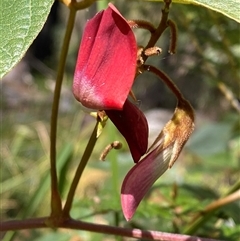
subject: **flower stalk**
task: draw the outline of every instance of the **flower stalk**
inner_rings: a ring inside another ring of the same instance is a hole
[[[86,147],[83,155],[75,173],[74,177],[72,182],[68,193],[67,198],[65,205],[63,209],[63,217],[70,217],[70,212],[72,205],[75,192],[82,175],[83,172],[86,166],[91,155],[97,140],[99,136],[99,128],[101,129],[106,125],[101,123],[106,121],[105,119],[98,116],[96,124],[91,136]]]
[[[57,126],[59,103],[64,72],[66,61],[69,45],[74,24],[76,14],[76,10],[73,8],[70,9],[70,11],[66,31],[61,52],[60,57],[58,68],[55,88],[54,92],[54,96],[52,108],[51,122],[50,139],[50,157],[51,189],[51,216],[55,217],[60,215],[62,210],[61,199],[59,192],[58,185],[57,171],[56,164],[56,146]]]

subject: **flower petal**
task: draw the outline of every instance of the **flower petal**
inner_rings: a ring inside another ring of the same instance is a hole
[[[159,153],[158,151],[158,147],[151,152],[142,160],[138,163],[129,171],[124,180],[122,185],[121,192],[121,202],[123,213],[127,221],[131,219],[135,212],[139,204],[147,192],[158,178],[168,169],[169,162],[171,157],[172,150],[172,146],[169,146],[167,149],[163,150]]]
[[[73,89],[73,93],[76,99],[82,103],[86,107],[94,109],[122,109],[124,103],[131,89],[134,80],[136,68],[137,48],[135,37],[130,27],[127,22],[115,7],[109,3],[109,7],[105,10],[95,15],[92,19],[87,22],[80,47],[74,76]]]
[[[127,99],[124,105],[122,110],[106,110],[106,113],[111,120],[125,138],[129,146],[134,162],[138,162],[142,155],[146,154],[148,143],[148,124],[146,118],[142,112],[133,104]]]
[[[124,179],[121,191],[121,202],[124,215],[127,220],[130,220],[134,214],[136,209],[144,196],[158,178],[169,168],[171,168],[174,163],[180,154],[182,149],[189,138],[194,128],[194,113],[192,107],[185,99],[180,99],[173,116],[164,127],[148,151],[154,149],[130,170]]]

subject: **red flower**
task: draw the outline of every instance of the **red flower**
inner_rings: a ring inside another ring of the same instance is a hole
[[[80,47],[74,76],[73,89],[73,93],[76,99],[82,103],[85,107],[100,110],[105,110],[109,117],[126,139],[135,162],[138,162],[141,156],[146,153],[148,142],[148,125],[145,117],[139,109],[126,99],[131,89],[134,79],[136,71],[137,51],[137,46],[134,34],[126,21],[115,7],[110,3],[107,9],[99,13],[87,22]]]
[[[87,22],[80,47],[74,76],[73,89],[73,93],[76,99],[82,103],[86,107],[99,110],[114,109],[121,110],[131,89],[134,80],[136,69],[137,47],[135,37],[130,27],[127,22],[115,7],[111,3],[106,10],[100,12]]]
[[[137,44],[133,33],[127,22],[113,5],[111,3],[107,9],[99,13],[92,19],[87,22],[80,47],[74,76],[73,93],[76,99],[82,103],[85,107],[100,110],[105,110],[106,113],[127,141],[135,163],[137,163],[128,173],[124,180],[121,191],[121,200],[124,216],[128,221],[134,214],[136,209],[144,196],[158,178],[169,168],[173,165],[193,130],[194,126],[194,114],[191,106],[176,89],[175,85],[161,72],[155,68],[150,66],[146,70],[150,70],[165,80],[169,87],[177,97],[178,103],[172,118],[166,125],[150,149],[152,150],[139,162],[140,158],[146,153],[148,142],[148,126],[147,121],[143,113],[134,105],[127,98],[132,86],[136,72],[137,52]]]

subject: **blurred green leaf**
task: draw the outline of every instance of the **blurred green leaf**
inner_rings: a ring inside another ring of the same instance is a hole
[[[228,226],[224,226],[222,229],[222,236],[224,237],[228,237],[228,240],[231,241],[239,241],[240,239],[240,225],[238,225],[233,228],[231,224],[230,222]]]
[[[0,79],[17,64],[23,56],[27,50],[42,28],[46,20],[49,13],[54,0],[35,0],[33,1],[15,0],[12,1],[5,0],[1,1],[0,30],[1,35],[0,42],[0,67]]]
[[[191,184],[192,185],[187,184],[183,184],[180,186],[181,190],[181,195],[189,197],[193,197],[193,196],[200,200],[207,199],[214,199],[218,198],[218,196],[214,190],[209,188],[209,187],[202,186]],[[188,193],[185,193],[186,192]]]
[[[235,201],[235,202],[229,204],[225,206],[223,210],[225,214],[229,217],[229,220],[231,217],[232,222],[236,223],[236,224],[240,225],[240,216],[238,212],[236,212],[236,210],[240,210],[240,203],[239,201]]]
[[[46,196],[47,191],[50,190],[50,172],[47,172],[44,177],[42,177],[40,184],[38,188],[33,195],[29,200],[29,203],[28,208],[24,213],[24,217],[26,217],[30,216],[36,211],[37,211],[41,202]],[[64,167],[65,169],[65,163],[69,161],[69,160],[72,155],[73,151],[73,147],[72,143],[68,143],[62,150],[60,154],[59,155],[57,162],[58,165],[57,166],[58,173],[63,171],[62,170]]]
[[[69,170],[69,167],[71,163],[71,161],[73,157],[73,146],[68,145],[63,149],[63,153],[61,153],[60,158],[60,160],[64,160],[63,163],[60,168],[59,175],[59,191],[61,196],[63,196],[64,192],[66,188],[67,178],[67,174]]]
[[[51,241],[55,240],[62,241],[67,241],[71,239],[71,234],[70,234],[66,232],[51,232],[53,233],[49,233],[45,235],[43,235],[40,237],[36,239],[33,240],[35,241]]]
[[[27,209],[21,210],[23,211],[18,214],[18,218],[22,218],[31,217],[39,208],[42,202],[46,197],[47,192],[50,190],[50,172],[47,172],[41,177],[41,181],[33,194],[29,199],[28,206],[27,204]],[[72,143],[68,143],[62,150],[60,154],[57,161],[58,165],[57,167],[58,171],[62,173],[62,169],[65,168],[66,164],[69,160],[72,155],[73,151],[73,147]],[[9,232],[3,239],[3,241],[9,241],[14,239],[12,239],[16,233],[14,232]]]
[[[199,5],[204,7],[221,13],[228,17],[233,19],[238,22],[240,22],[240,5],[238,0],[220,0],[222,1],[216,0],[211,0],[213,1],[205,0],[174,0],[171,2],[185,4],[190,4]],[[147,1],[162,2],[162,0],[145,0]]]
[[[191,140],[188,146],[189,150],[194,153],[200,156],[208,156],[219,153],[223,153],[226,152],[227,145],[231,135],[232,126],[230,124],[218,123],[220,124],[212,123],[204,126],[197,131],[193,133],[192,137],[191,135]]]

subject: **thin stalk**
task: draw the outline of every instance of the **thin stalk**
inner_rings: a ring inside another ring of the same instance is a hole
[[[94,147],[98,138],[97,135],[99,121],[97,121],[96,125],[89,140],[86,148],[83,155],[81,160],[76,171],[75,175],[70,187],[65,205],[63,209],[63,217],[70,217],[70,211],[72,204],[74,196],[76,189],[81,177],[83,172],[90,157],[92,153]]]
[[[219,199],[213,202],[206,207],[202,212],[198,214],[194,221],[182,232],[185,234],[194,234],[197,230],[200,227],[213,215],[216,210],[228,204],[240,199],[240,190],[239,190],[225,197]]]
[[[162,10],[162,15],[161,20],[159,24],[154,33],[152,33],[151,37],[148,43],[145,48],[146,49],[150,48],[151,47],[155,46],[156,43],[162,34],[168,26],[168,19],[169,9],[171,2],[171,0],[166,0],[164,1],[165,3],[164,8]],[[143,56],[143,61],[145,62],[147,60],[148,56]]]
[[[57,74],[56,83],[55,87],[53,100],[51,120],[50,141],[51,142],[50,147],[50,165],[51,171],[50,169],[51,179],[51,216],[56,216],[60,215],[62,208],[61,203],[61,199],[58,188],[57,168],[56,165],[56,145],[57,127],[58,113],[60,96],[63,77],[66,60],[67,55],[70,41],[75,19],[76,13],[75,9],[71,8],[70,7],[70,11],[68,20],[65,34],[63,44],[61,51],[60,57]]]
[[[226,99],[239,114],[240,112],[240,107],[238,99],[236,98],[234,94],[231,90],[232,89],[228,88],[226,84],[221,81],[217,81],[217,86],[222,93]]]
[[[240,199],[240,190],[237,191],[223,198],[221,198],[213,202],[206,207],[203,212],[209,212],[213,210],[215,210],[230,203]]]
[[[207,220],[212,217],[212,216],[218,208],[220,208],[225,205],[238,199],[239,199],[240,180],[238,180],[223,197],[219,199],[216,201],[214,201],[205,208],[201,213],[194,217],[194,219],[189,223],[191,224],[187,226],[183,232],[183,233],[188,234],[192,234],[196,232],[202,225],[202,224],[206,223]]]

